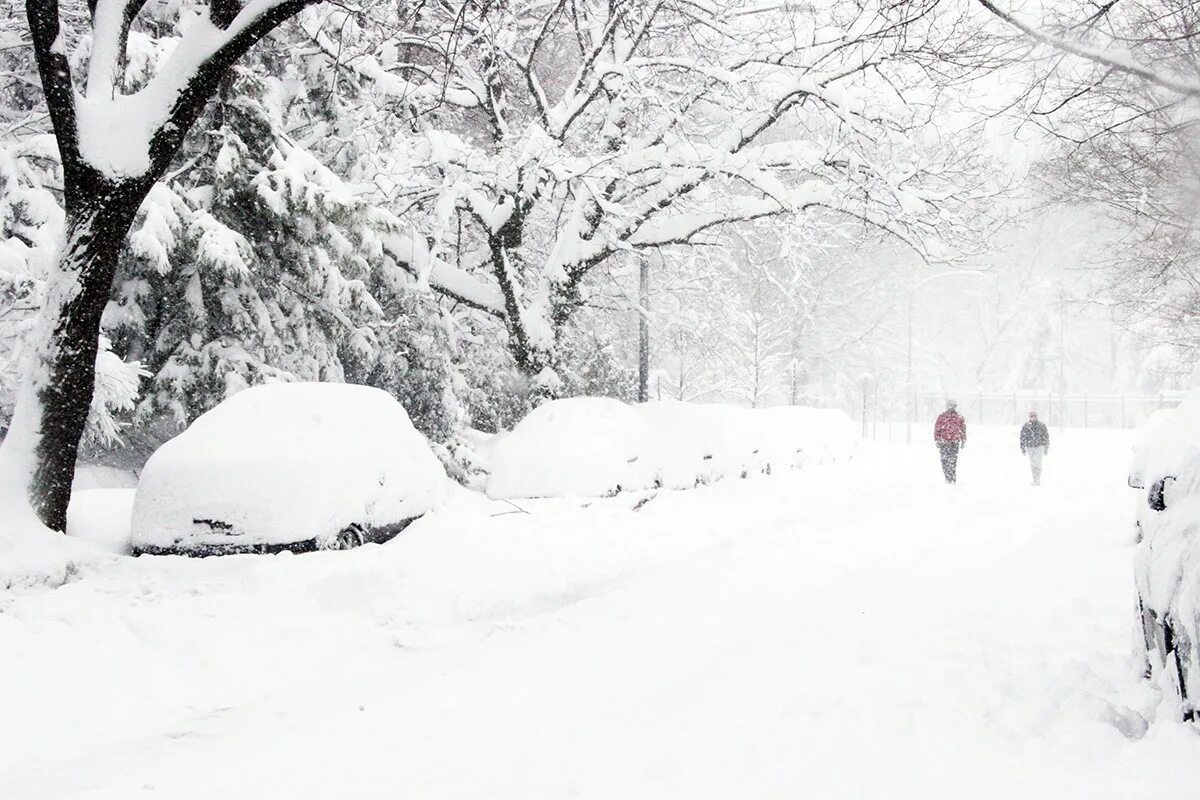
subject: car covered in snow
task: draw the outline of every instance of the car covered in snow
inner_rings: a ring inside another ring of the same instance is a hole
[[[652,427],[629,406],[615,399],[599,397],[575,397],[543,403],[524,418],[508,433],[497,439],[492,449],[487,494],[494,498],[605,497],[626,491],[650,488],[661,484],[659,439]]]
[[[1127,482],[1130,487],[1141,489],[1147,488],[1146,471],[1146,464],[1149,451],[1147,447],[1154,442],[1161,428],[1169,422],[1176,409],[1160,409],[1155,411],[1144,420],[1138,427],[1133,448],[1133,454],[1128,472]]]
[[[147,462],[134,498],[130,546],[135,554],[212,555],[346,549],[391,538],[439,502],[446,488],[446,473],[422,435],[414,429],[404,408],[386,392],[370,387],[328,383],[288,383],[253,387],[237,393],[195,420],[184,432],[162,445]]]
[[[507,433],[498,435],[489,445],[487,494],[495,498],[607,497],[622,492],[655,488],[688,489],[716,481],[784,472],[814,464],[834,463],[852,457],[860,444],[855,423],[843,411],[792,406],[765,409],[667,400],[628,405],[611,398],[578,397],[547,402],[537,408]]]
[[[1196,648],[1200,640],[1200,394],[1193,394],[1177,410],[1158,415],[1143,427],[1127,482],[1141,491],[1136,513],[1138,542],[1135,554],[1135,573],[1142,645],[1147,673],[1163,692],[1178,701],[1181,718],[1194,719],[1200,692],[1200,662]]]
[[[749,428],[753,413],[748,409],[711,404],[690,403],[673,400],[658,400],[639,404],[632,407],[651,429],[658,440],[661,459],[661,480],[667,488],[686,489],[731,477],[745,477],[753,467],[753,460],[757,453],[757,438]]]

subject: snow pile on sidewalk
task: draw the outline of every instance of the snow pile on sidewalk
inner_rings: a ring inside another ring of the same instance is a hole
[[[446,484],[445,472],[423,437],[414,429],[403,407],[387,393],[371,387],[328,383],[295,383],[258,386],[243,390],[197,419],[185,432],[162,446],[148,461],[138,487],[133,512],[133,547],[219,544],[228,543],[230,532],[253,535],[253,544],[284,544],[315,538],[336,536],[346,525],[383,526],[422,515],[440,500]],[[195,523],[197,519],[219,521],[219,530]]]
[[[790,407],[751,409],[725,405],[659,401],[632,406],[607,398],[572,398],[543,404],[494,445],[487,491],[492,498],[598,496],[659,485],[682,490],[722,479],[776,472],[852,457],[859,447],[855,426],[848,416],[837,410]]]

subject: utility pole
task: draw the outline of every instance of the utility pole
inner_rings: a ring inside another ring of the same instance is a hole
[[[861,413],[862,437],[865,441],[869,432],[869,393],[870,389],[875,382],[874,376],[869,373],[864,373],[860,377],[860,381],[862,392],[862,409]]]
[[[638,385],[638,401],[644,403],[649,400],[650,344],[650,328],[649,324],[650,302],[650,280],[648,259],[643,255],[639,260],[639,362]]]
[[[912,444],[912,428],[914,413],[913,372],[913,299],[916,286],[910,282],[907,306],[907,360],[905,385],[906,401],[906,444]]]
[[[793,406],[797,405],[798,396],[797,369],[798,364],[797,360],[794,356],[789,365],[790,373],[791,405]]]
[[[1065,293],[1060,296],[1059,377],[1058,381],[1061,410],[1059,417],[1059,425],[1063,427],[1066,423],[1066,390],[1065,367],[1066,359],[1065,336],[1067,313],[1067,299]]]

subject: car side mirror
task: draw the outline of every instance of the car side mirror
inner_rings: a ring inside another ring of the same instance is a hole
[[[1166,476],[1159,479],[1152,484],[1148,492],[1147,499],[1147,503],[1152,510],[1159,511],[1164,511],[1167,507],[1165,494],[1168,483],[1172,483],[1176,480],[1174,476]]]

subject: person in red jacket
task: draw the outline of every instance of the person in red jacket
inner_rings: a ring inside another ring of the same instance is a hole
[[[960,449],[964,448],[966,443],[966,420],[956,411],[956,401],[948,400],[946,411],[939,415],[936,421],[934,431],[934,440],[939,450],[941,463],[946,482],[951,484],[956,483],[957,462]]]

